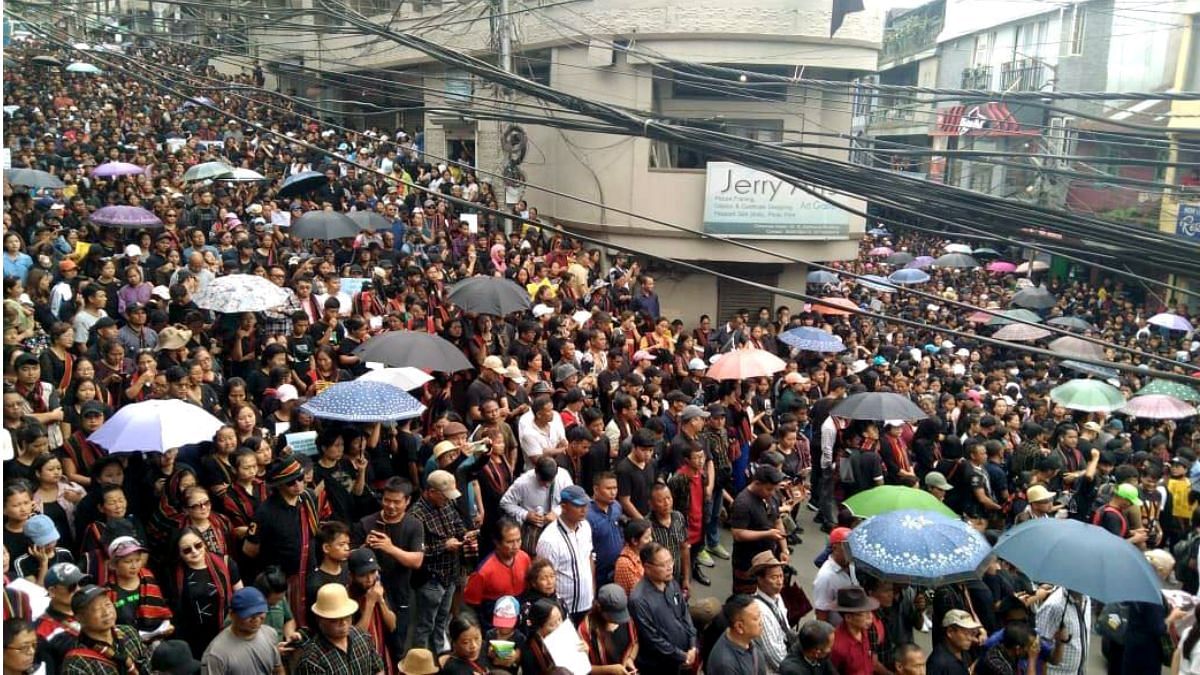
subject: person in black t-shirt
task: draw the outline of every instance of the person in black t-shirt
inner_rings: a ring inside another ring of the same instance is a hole
[[[381,510],[360,520],[359,525],[362,544],[374,550],[380,567],[380,577],[383,582],[388,604],[396,614],[397,625],[393,635],[393,653],[401,653],[408,630],[408,621],[412,596],[411,583],[412,571],[421,567],[424,560],[424,527],[420,521],[408,513],[413,491],[412,483],[402,478],[392,477],[382,487]]]
[[[650,512],[650,491],[653,486],[656,467],[653,457],[654,447],[656,443],[653,433],[645,429],[640,429],[635,433],[631,452],[617,463],[615,470],[618,482],[618,499],[625,514],[631,519],[642,519],[647,517]]]
[[[734,542],[732,554],[733,580],[733,592],[754,593],[757,585],[755,577],[749,573],[754,556],[763,551],[775,551],[782,562],[787,562],[789,553],[787,546],[782,544],[787,536],[780,520],[778,501],[775,497],[775,491],[786,478],[779,469],[769,465],[760,465],[755,473],[752,482],[735,498],[729,520]]]
[[[350,578],[346,563],[351,551],[350,529],[343,521],[332,520],[322,523],[317,535],[321,559],[320,564],[307,576],[305,600],[303,610],[308,615],[308,625],[315,627],[318,623],[317,617],[311,612],[311,606],[315,603],[319,589],[326,584],[338,583],[349,587]]]

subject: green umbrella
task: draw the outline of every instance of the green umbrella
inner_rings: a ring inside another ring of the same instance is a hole
[[[1184,383],[1176,381],[1163,379],[1154,379],[1137,391],[1135,396],[1139,396],[1151,394],[1158,394],[1170,396],[1183,401],[1194,403],[1200,403],[1200,391]]]
[[[215,161],[211,161],[195,165],[189,168],[184,174],[183,179],[186,182],[220,178],[232,176],[234,172],[233,167],[223,162]]]
[[[1089,412],[1112,412],[1123,407],[1126,402],[1124,397],[1119,389],[1103,381],[1090,379],[1076,379],[1065,383],[1052,389],[1049,393],[1051,399],[1068,409]]]
[[[900,510],[913,510],[939,513],[954,518],[958,517],[952,510],[931,494],[915,488],[891,485],[883,485],[859,493],[845,501],[845,506],[856,516],[863,518]]]
[[[1001,312],[999,316],[995,316],[990,319],[986,325],[991,326],[1001,326],[1010,324],[1020,320],[1036,323],[1040,323],[1044,320],[1034,312],[1027,309],[1009,309]]]

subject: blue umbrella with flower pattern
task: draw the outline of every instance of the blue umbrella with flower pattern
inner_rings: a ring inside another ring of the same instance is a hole
[[[424,406],[415,398],[399,388],[386,383],[359,379],[334,384],[303,405],[301,409],[320,419],[357,423],[388,422],[415,418],[424,411]]]
[[[854,528],[847,541],[856,568],[888,581],[934,587],[957,583],[980,577],[991,549],[983,535],[961,520],[933,512],[913,510],[899,510],[873,516]]]

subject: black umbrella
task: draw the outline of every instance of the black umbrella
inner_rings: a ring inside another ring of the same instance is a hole
[[[380,362],[391,367],[401,367],[408,366],[448,373],[471,369],[473,366],[461,350],[447,340],[432,334],[416,331],[390,331],[376,336],[369,339],[353,352],[365,361]]]
[[[305,171],[292,175],[285,179],[278,191],[278,196],[282,198],[289,198],[305,194],[319,187],[325,182],[326,178],[321,172],[313,171]]]
[[[331,240],[357,236],[361,230],[358,224],[346,215],[335,211],[317,211],[313,210],[303,214],[291,224],[290,233],[302,239],[310,239]]]
[[[61,61],[53,57],[45,55],[34,56],[30,61],[34,64],[53,67],[63,66]]]
[[[1094,325],[1082,318],[1074,316],[1063,316],[1050,319],[1045,323],[1065,328],[1069,330],[1083,332],[1095,331],[1098,329]]]
[[[933,266],[945,268],[976,268],[980,266],[978,261],[971,256],[963,253],[948,253],[939,257],[933,262]]]
[[[392,225],[388,220],[378,213],[373,211],[352,211],[347,214],[349,218],[355,222],[362,230],[382,231],[387,231],[391,229]]]
[[[862,420],[908,420],[923,419],[928,416],[909,399],[899,394],[884,392],[867,392],[849,396],[834,406],[830,414],[842,418]]]
[[[531,304],[528,292],[512,280],[505,278],[486,276],[476,276],[457,283],[450,289],[448,299],[466,312],[500,316],[528,310]]]
[[[978,248],[972,251],[972,256],[978,258],[997,258],[1001,257],[1001,253],[994,249],[986,247]]]
[[[885,262],[890,265],[897,266],[906,265],[914,260],[916,258],[913,254],[906,251],[898,251],[886,257]]]
[[[1016,293],[1011,300],[1011,304],[1020,307],[1032,309],[1047,309],[1056,305],[1056,300],[1052,293],[1044,286],[1023,289]]]
[[[45,171],[34,169],[17,168],[5,170],[4,175],[11,185],[15,185],[37,189],[60,189],[64,187],[64,183],[57,177]]]

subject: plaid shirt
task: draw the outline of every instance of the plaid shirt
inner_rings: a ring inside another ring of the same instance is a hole
[[[93,651],[95,643],[85,636],[81,635],[77,646],[69,651],[63,661],[61,671],[62,675],[129,675],[124,663],[119,664],[110,658],[103,658]],[[116,637],[116,644],[133,658],[142,672],[149,672],[149,653],[134,627],[119,624],[115,627]]]
[[[425,554],[423,571],[441,583],[446,584],[453,583],[459,577],[460,560],[459,551],[450,551],[446,549],[445,542],[452,538],[463,542],[466,530],[459,512],[451,503],[437,509],[423,497],[412,508],[411,514],[425,526]]]
[[[699,435],[701,443],[709,453],[712,460],[718,476],[718,481],[722,480],[721,473],[730,471],[732,467],[731,459],[729,455],[729,438],[724,429],[716,431],[706,428]]]
[[[687,529],[686,520],[682,513],[676,510],[672,510],[670,526],[663,526],[656,517],[651,516],[650,521],[652,525],[652,540],[671,551],[674,561],[674,579],[682,579],[682,559],[681,552],[687,544]]]
[[[319,634],[309,641],[302,653],[293,672],[296,675],[321,675],[337,673],[339,675],[374,675],[386,671],[386,667],[369,634],[354,626],[350,626],[347,650],[343,651]]]
[[[263,312],[264,324],[264,331],[267,336],[278,335],[289,336],[292,331],[292,321],[291,317],[294,313],[303,309],[301,304],[291,288],[286,287],[282,289],[287,293],[288,301],[280,307]]]

